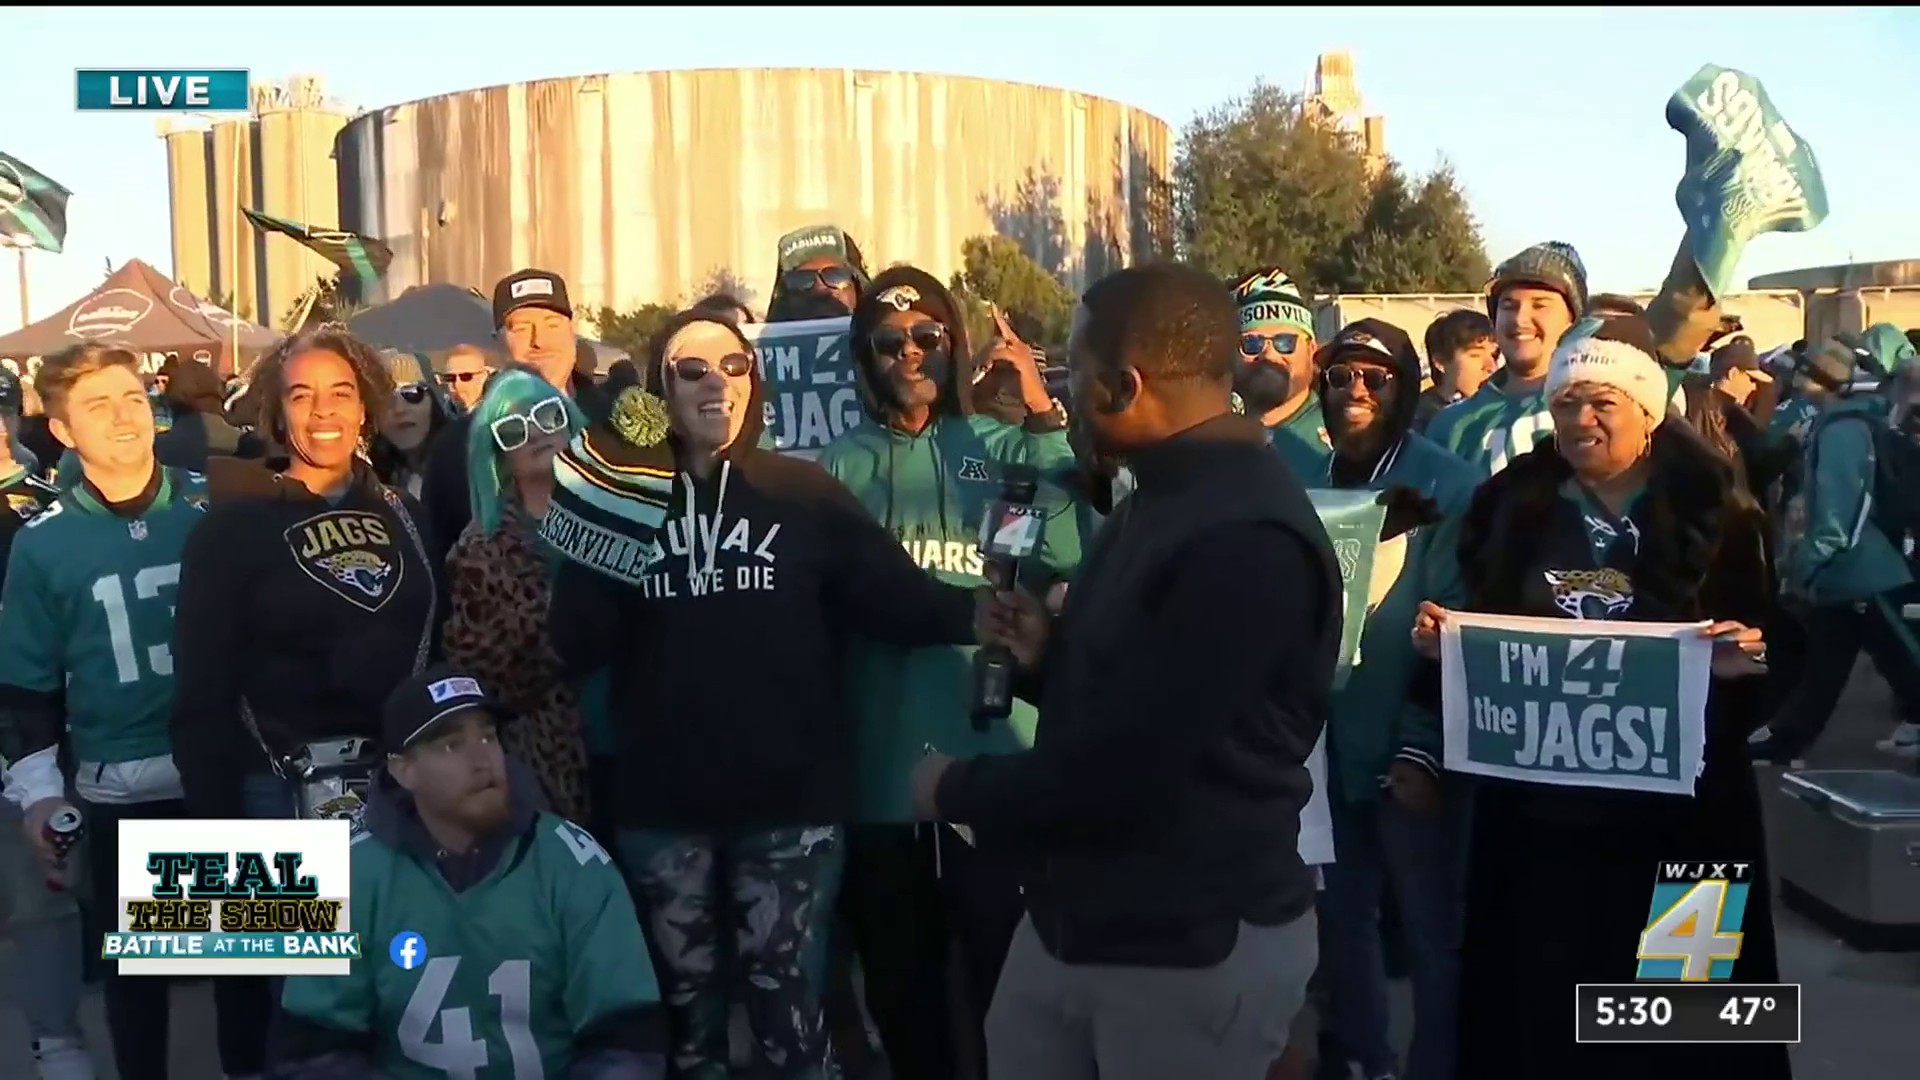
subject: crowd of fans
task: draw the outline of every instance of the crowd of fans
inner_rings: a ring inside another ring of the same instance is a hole
[[[0,755],[37,864],[9,872],[16,960],[43,1078],[92,1077],[76,1016],[83,977],[102,979],[113,1059],[123,1080],[168,1076],[168,983],[81,959],[115,913],[47,888],[49,815],[77,806],[89,838],[76,867],[109,899],[122,820],[322,816],[306,778],[322,746],[344,746],[367,782],[355,812],[353,915],[367,955],[348,977],[216,978],[220,1060],[227,1077],[730,1076],[734,1011],[744,1008],[754,1066],[773,1077],[1094,1077],[1324,1077],[1678,1077],[1715,1066],[1752,1080],[1789,1076],[1785,1047],[1574,1047],[1568,985],[1629,980],[1653,861],[1687,852],[1765,864],[1752,758],[1793,761],[1816,740],[1862,647],[1897,692],[1891,750],[1920,748],[1920,659],[1902,613],[1914,601],[1920,382],[1913,334],[1889,327],[1760,351],[1715,307],[1660,325],[1629,299],[1592,294],[1572,246],[1541,243],[1499,265],[1481,310],[1445,312],[1423,338],[1368,318],[1317,342],[1311,302],[1277,266],[1226,282],[1173,263],[1119,271],[1087,289],[1060,366],[997,310],[992,340],[975,343],[949,290],[911,265],[871,274],[852,239],[824,225],[783,239],[768,321],[844,316],[864,420],[810,461],[777,453],[763,428],[763,373],[738,299],[706,298],[668,322],[645,355],[597,380],[583,365],[566,281],[528,268],[495,284],[497,343],[432,357],[375,349],[335,324],[297,333],[230,386],[198,362],[170,363],[149,386],[131,352],[93,343],[47,358],[29,385],[3,387],[6,578],[0,600]],[[1469,778],[1443,769],[1437,636],[1450,611],[1704,623],[1715,642],[1705,767],[1693,798]],[[1342,584],[1307,489],[1381,491],[1398,574],[1368,614],[1354,677],[1332,690]],[[1036,471],[1045,542],[1013,591],[985,592],[979,528],[1010,465]],[[979,642],[1006,646],[1021,667],[1003,752],[950,758],[970,730],[970,656]],[[1309,868],[1295,850],[1311,754],[1324,735],[1335,861]],[[1769,900],[1757,875],[1735,980],[1778,982]],[[1388,1039],[1388,954],[1412,976],[1416,1033],[1403,1062]],[[418,971],[386,962],[386,942],[409,931],[432,946]],[[1549,590],[1566,570],[1614,574],[1612,595]]]

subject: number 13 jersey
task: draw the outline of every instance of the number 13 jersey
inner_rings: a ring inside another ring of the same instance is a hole
[[[0,697],[15,707],[57,702],[64,692],[64,714],[76,759],[89,764],[119,764],[169,755],[168,721],[174,678],[170,646],[181,553],[187,535],[203,515],[207,500],[204,477],[182,470],[160,469],[149,504],[136,515],[115,512],[86,483],[76,484],[25,525],[14,540],[0,601]]]

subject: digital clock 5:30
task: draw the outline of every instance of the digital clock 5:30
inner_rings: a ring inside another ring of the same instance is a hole
[[[1672,983],[1582,984],[1576,987],[1576,1043],[1797,1043],[1800,1039],[1800,986],[1793,984],[1738,984],[1726,982],[1678,982]]]
[[[1597,995],[1590,1002],[1590,1021],[1599,1027],[1663,1027],[1671,1023],[1673,1014],[1672,1000],[1663,995],[1634,994],[1623,996]]]

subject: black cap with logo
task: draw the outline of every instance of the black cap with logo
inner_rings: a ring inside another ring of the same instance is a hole
[[[1419,367],[1419,355],[1409,335],[1397,326],[1377,318],[1363,318],[1346,326],[1328,343],[1320,347],[1315,356],[1316,365],[1322,368],[1341,359],[1366,360],[1401,371],[1409,366],[1417,373]]]
[[[433,737],[435,727],[457,714],[473,708],[486,711],[500,724],[513,718],[512,710],[486,693],[478,680],[445,663],[431,666],[400,684],[391,692],[384,705],[381,731],[383,747],[389,753],[400,753],[412,746]]]
[[[528,268],[516,271],[503,278],[497,283],[493,294],[492,309],[496,328],[503,326],[506,318],[512,311],[530,307],[550,310],[571,318],[573,313],[564,279],[557,274],[544,270]]]

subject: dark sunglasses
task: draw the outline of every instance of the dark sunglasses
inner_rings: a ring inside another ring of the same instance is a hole
[[[853,283],[853,274],[848,268],[836,265],[818,269],[798,268],[784,272],[781,280],[785,291],[800,293],[813,290],[817,287],[832,290],[844,289]]]
[[[1247,357],[1260,357],[1270,341],[1276,353],[1282,355],[1292,354],[1298,347],[1301,337],[1298,332],[1281,332],[1272,334],[1246,333],[1241,336],[1240,345],[1242,354]]]
[[[490,430],[497,447],[505,453],[526,445],[535,429],[544,434],[556,433],[569,427],[569,418],[564,402],[558,396],[539,401],[523,414],[515,413],[502,416],[492,422]]]
[[[488,373],[484,371],[446,372],[442,377],[443,381],[449,383],[465,383],[477,379],[483,379]]]
[[[1394,382],[1394,373],[1380,368],[1371,367],[1359,368],[1342,362],[1326,367],[1325,374],[1330,389],[1348,389],[1357,377],[1370,393],[1378,394]]]
[[[895,326],[883,326],[873,331],[869,336],[870,343],[876,354],[884,356],[899,356],[910,341],[925,353],[943,345],[947,338],[946,328],[938,322],[924,321],[905,329]]]
[[[734,353],[722,357],[716,362],[694,357],[684,358],[673,361],[671,366],[679,379],[688,382],[697,382],[716,369],[727,377],[739,377],[748,374],[753,364],[752,358],[744,354]]]
[[[395,388],[395,394],[403,401],[409,404],[418,405],[429,398],[429,388],[424,384],[412,383],[399,386]]]

